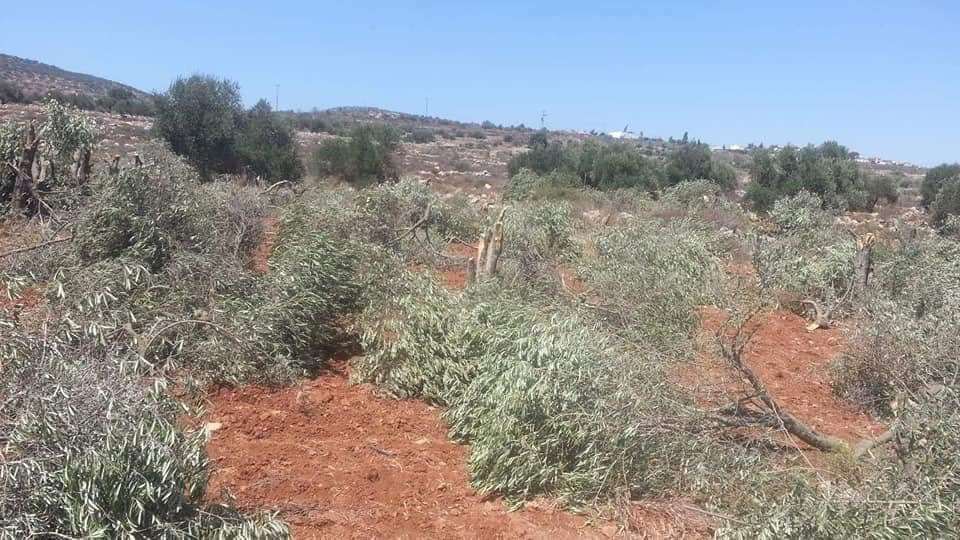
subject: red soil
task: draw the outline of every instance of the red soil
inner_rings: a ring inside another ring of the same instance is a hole
[[[42,302],[43,298],[42,291],[35,287],[25,288],[20,294],[18,298],[11,299],[9,295],[5,291],[0,294],[0,311],[8,311],[12,313],[17,313],[21,311],[34,308]]]
[[[764,383],[771,395],[789,412],[819,431],[853,441],[883,433],[885,427],[864,413],[838,400],[832,392],[829,365],[845,346],[845,336],[841,328],[807,331],[808,321],[788,311],[776,310],[760,316],[757,322],[759,329],[754,335],[746,352],[746,362]],[[692,366],[688,365],[675,375],[679,382],[701,400],[710,404],[721,405],[750,394],[746,383],[713,356],[703,355]],[[705,339],[711,339],[727,318],[727,314],[717,308],[706,307],[701,310],[701,328]],[[799,441],[793,441],[800,448],[806,447]]]
[[[445,249],[445,253],[451,256],[458,256],[467,259],[472,258],[477,256],[477,249],[475,246],[461,242],[454,241],[449,243]]]
[[[461,290],[466,288],[467,273],[465,268],[449,268],[451,269],[436,270],[435,272],[445,287],[452,290]]]
[[[215,500],[223,489],[233,493],[239,506],[245,510],[274,509],[292,525],[295,538],[603,538],[617,534],[616,525],[592,526],[587,519],[535,502],[516,512],[508,512],[503,500],[481,497],[469,485],[466,448],[450,442],[437,410],[421,402],[381,399],[368,386],[350,386],[341,368],[295,387],[280,389],[253,387],[222,390],[212,396],[206,421],[223,424],[212,436],[208,451],[215,464],[208,495]]]
[[[279,220],[273,216],[262,217],[261,224],[264,231],[261,241],[253,252],[249,266],[252,271],[259,273],[266,273],[269,269],[269,259],[272,254],[275,245],[279,227]]]

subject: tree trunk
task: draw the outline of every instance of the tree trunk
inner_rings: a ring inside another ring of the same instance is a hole
[[[492,233],[491,229],[486,229],[480,239],[477,250],[476,265],[476,271],[475,273],[477,277],[483,276],[485,269],[484,265],[487,258],[487,253],[488,247],[491,241]]]
[[[473,284],[476,280],[477,274],[477,266],[475,258],[471,257],[467,262],[466,273],[466,284],[469,285]]]
[[[19,158],[16,167],[16,179],[13,194],[13,207],[17,210],[22,212],[31,206],[39,203],[39,199],[36,193],[33,174],[33,167],[41,139],[42,132],[37,134],[35,124],[31,123]]]
[[[487,259],[485,263],[484,274],[488,276],[496,275],[497,265],[502,251],[504,234],[503,231],[503,223],[499,220],[494,226],[492,240],[487,252]]]
[[[858,249],[854,291],[857,297],[862,297],[867,288],[872,271],[872,252],[875,241],[874,235],[869,233],[862,238],[857,238],[857,245]]]

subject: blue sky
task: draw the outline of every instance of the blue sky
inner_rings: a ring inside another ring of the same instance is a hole
[[[212,2],[173,0],[161,2],[39,0],[4,4],[0,51],[124,82],[146,90],[164,90],[177,75],[204,72],[238,80],[247,102],[274,97],[275,84],[280,84],[280,108],[306,109],[361,104],[420,114],[429,96],[431,115],[463,120],[539,126],[541,110],[547,110],[547,127],[608,131],[629,126],[650,136],[690,135],[715,145],[753,142],[806,144],[833,138],[865,154],[926,164],[960,160],[960,1],[869,2],[679,1],[518,2],[304,1]]]

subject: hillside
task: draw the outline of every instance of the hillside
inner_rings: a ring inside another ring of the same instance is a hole
[[[125,84],[87,74],[69,71],[49,64],[0,53],[0,81],[12,84],[28,96],[42,96],[52,93],[98,97],[106,96],[113,90],[128,92],[139,98],[147,97],[147,93]]]

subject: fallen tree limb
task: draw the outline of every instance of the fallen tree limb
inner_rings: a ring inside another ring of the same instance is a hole
[[[391,244],[399,243],[404,239],[414,233],[428,222],[430,218],[432,207],[432,205],[428,204],[421,218],[392,241]]]
[[[19,248],[0,253],[0,258],[3,258],[21,253],[29,252],[56,244],[72,240],[73,236],[72,235],[67,237],[47,241],[31,246]]]
[[[282,180],[271,185],[265,189],[260,193],[261,195],[269,193],[274,189],[278,187],[279,186],[292,183],[288,180]]]
[[[759,310],[755,310],[738,328],[729,345],[722,337],[723,327],[716,332],[723,357],[753,389],[754,393],[749,400],[740,400],[736,403],[718,410],[719,416],[713,419],[731,427],[760,426],[782,430],[813,448],[826,452],[848,452],[858,459],[874,448],[892,440],[895,436],[895,429],[891,429],[878,437],[852,443],[844,439],[820,432],[803,422],[787,411],[769,394],[763,382],[744,361],[744,352],[752,337],[760,327],[756,326],[744,337],[744,327],[751,322]],[[747,401],[756,403],[755,408],[747,407]]]

